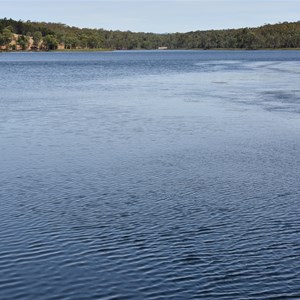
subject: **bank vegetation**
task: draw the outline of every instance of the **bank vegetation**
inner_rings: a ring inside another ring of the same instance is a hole
[[[59,23],[51,23],[16,20],[4,18],[0,20],[0,50],[5,51],[19,50],[34,51],[65,50],[120,49],[185,49],[291,49],[300,48],[300,21],[296,22],[287,22],[275,24],[266,24],[260,27],[254,28],[247,28],[219,30],[195,31],[183,33],[172,33],[160,34],[139,32],[123,31],[117,31],[101,29],[93,29],[72,27]]]

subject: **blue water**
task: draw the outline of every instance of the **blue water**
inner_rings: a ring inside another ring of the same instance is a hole
[[[0,299],[266,299],[300,299],[300,294],[300,72],[300,51],[120,51],[97,53],[0,53]]]

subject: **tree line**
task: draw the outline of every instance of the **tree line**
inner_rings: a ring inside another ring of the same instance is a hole
[[[58,23],[35,22],[9,19],[5,18],[0,20],[0,47],[5,50],[31,49],[32,50],[54,50],[58,48],[66,49],[157,49],[160,47],[166,47],[169,49],[259,49],[270,48],[274,49],[281,48],[300,48],[300,21],[296,22],[285,22],[272,25],[268,24],[260,27],[235,29],[218,30],[196,31],[184,33],[175,33],[161,34],[137,32],[125,31],[116,31],[101,29],[93,29],[72,27],[64,24]]]

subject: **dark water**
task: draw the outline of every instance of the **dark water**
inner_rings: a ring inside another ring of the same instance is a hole
[[[195,51],[157,52],[74,53],[0,53],[0,299],[279,299],[300,299],[300,51],[255,51],[233,52]]]

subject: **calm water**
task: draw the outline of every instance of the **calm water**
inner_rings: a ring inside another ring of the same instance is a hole
[[[0,53],[0,299],[296,299],[300,297],[300,51],[260,51],[196,51],[134,52],[102,53]]]

